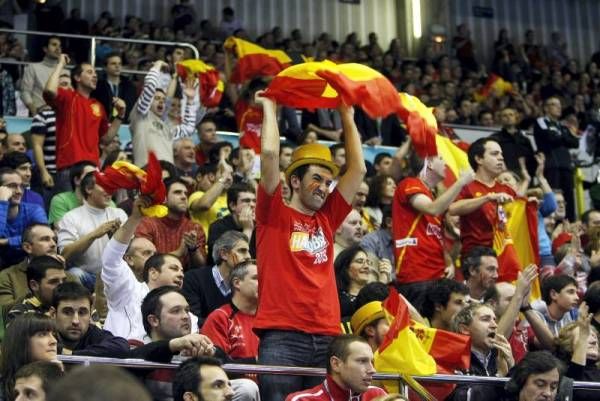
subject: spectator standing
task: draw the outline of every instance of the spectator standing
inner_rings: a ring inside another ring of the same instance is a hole
[[[137,92],[133,83],[126,77],[122,76],[121,72],[122,66],[122,60],[119,53],[110,53],[105,59],[104,77],[99,79],[95,90],[91,92],[91,97],[95,98],[103,105],[108,116],[112,116],[113,110],[113,97],[121,98],[125,102],[126,108],[123,123],[129,123],[129,116],[135,104],[137,96]]]

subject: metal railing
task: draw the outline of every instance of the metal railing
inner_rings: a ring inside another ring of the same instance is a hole
[[[101,364],[133,369],[176,369],[180,363],[156,363],[138,359],[127,359],[92,357],[65,355],[58,355],[59,360],[66,364],[81,364],[87,366],[94,364]],[[298,376],[325,376],[325,369],[321,368],[313,368],[278,366],[262,365],[235,364],[223,364],[224,370],[230,373],[243,374],[268,374]],[[422,383],[480,384],[502,386],[510,379],[506,378],[462,375],[451,375],[437,374],[430,376],[414,376],[413,378]],[[573,389],[578,390],[600,390],[600,382],[575,381],[573,384]],[[390,380],[402,382],[402,376],[395,373],[377,373],[372,377],[376,380]]]
[[[10,33],[20,35],[57,36],[61,38],[68,38],[85,39],[90,40],[90,63],[95,67],[96,55],[96,47],[97,41],[114,42],[122,42],[138,44],[153,44],[161,46],[172,46],[183,47],[191,49],[196,59],[199,59],[199,51],[194,45],[184,42],[171,42],[142,39],[137,39],[116,37],[96,36],[60,33],[37,31],[8,29],[1,28],[0,32]],[[14,64],[29,63],[23,62],[15,62]]]

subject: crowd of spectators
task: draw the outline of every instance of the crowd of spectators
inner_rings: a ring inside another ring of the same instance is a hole
[[[471,365],[461,373],[512,377],[505,389],[506,399],[535,400],[540,393],[577,400],[592,399],[599,393],[572,390],[568,379],[600,381],[598,331],[600,327],[600,208],[596,176],[584,185],[593,206],[579,211],[575,201],[575,163],[583,155],[594,161],[600,117],[600,53],[593,56],[583,69],[571,58],[559,32],[553,34],[551,43],[543,47],[530,29],[521,44],[511,40],[507,30],[500,31],[490,66],[477,58],[467,25],[460,25],[446,47],[427,41],[418,60],[406,57],[396,38],[385,51],[374,32],[363,45],[355,32],[338,42],[325,32],[312,41],[295,28],[287,38],[279,26],[252,39],[233,9],[225,7],[219,24],[199,19],[187,0],[172,7],[172,25],[160,26],[128,15],[122,23],[105,10],[95,22],[85,21],[75,8],[67,19],[56,6],[37,5],[34,12],[55,17],[51,31],[191,43],[200,50],[200,59],[217,67],[226,85],[219,107],[203,107],[194,77],[177,77],[176,64],[193,56],[187,47],[100,41],[97,51],[99,71],[89,64],[87,43],[53,35],[34,45],[41,56],[23,69],[6,63],[0,72],[1,114],[15,115],[18,99],[33,121],[27,133],[11,133],[0,123],[0,399],[23,399],[27,389],[52,396],[54,383],[64,372],[54,363],[58,354],[142,358],[159,363],[192,358],[174,371],[135,372],[155,399],[221,399],[258,400],[302,399],[320,391],[332,400],[362,393],[364,400],[386,399],[382,389],[371,387],[374,354],[391,328],[381,305],[395,286],[417,323],[471,337]],[[448,183],[445,163],[441,157],[420,158],[414,151],[405,126],[395,116],[374,120],[358,107],[311,111],[286,108],[263,96],[269,80],[260,76],[240,86],[228,81],[236,58],[222,46],[231,34],[270,49],[283,49],[295,62],[305,58],[367,64],[387,77],[400,90],[416,96],[433,108],[441,133],[466,150],[471,168]],[[146,169],[152,162],[150,150],[158,157],[166,192],[166,217],[144,215],[152,200],[132,189],[107,193],[95,174],[121,159]],[[536,219],[529,225],[538,264],[512,269],[495,249],[508,221],[506,206],[516,198],[526,199]],[[224,362],[327,367],[326,381],[297,377],[243,375],[230,380],[219,365]],[[499,394],[484,385],[458,386],[447,398],[498,400]],[[477,125],[489,129],[489,135],[466,145],[447,124]],[[0,33],[0,51],[5,59],[26,60],[24,46],[7,33]],[[476,102],[493,73],[513,85],[507,93],[493,92]],[[369,163],[362,156],[362,145],[390,145]],[[240,147],[218,139],[217,130],[240,131]],[[150,396],[127,376],[123,385],[143,400]],[[121,144],[117,134],[123,123],[131,132],[132,144]],[[61,381],[62,385],[77,400],[76,382]],[[124,69],[144,71],[144,75],[125,75]],[[539,284],[540,300],[530,296]],[[319,140],[334,142],[326,148]]]

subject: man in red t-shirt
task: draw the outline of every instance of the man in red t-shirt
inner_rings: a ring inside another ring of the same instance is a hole
[[[125,116],[125,102],[121,99],[114,97],[112,103],[117,114],[109,125],[107,113],[101,103],[90,97],[91,92],[96,89],[97,79],[94,67],[89,63],[81,63],[73,68],[72,75],[75,89],[59,88],[59,76],[69,61],[68,55],[61,54],[57,64],[46,84],[43,95],[45,99],[54,109],[56,113],[56,160],[57,170],[56,191],[70,191],[69,168],[80,161],[88,161],[98,164],[99,160],[99,143],[109,144],[118,132],[122,120]]]
[[[279,169],[280,141],[276,116],[276,104],[259,90],[255,99],[263,108],[261,143],[261,178],[257,193],[256,230],[259,277],[259,302],[254,328],[260,337],[259,364],[313,367],[326,365],[326,348],[333,337],[341,333],[340,314],[333,265],[333,247],[335,231],[351,210],[351,203],[366,172],[359,133],[354,123],[352,107],[339,107],[345,133],[346,173],[340,178],[336,187],[331,192],[331,185],[340,168],[333,163],[328,147],[318,144],[301,145],[293,152],[292,161],[285,172],[293,195],[288,205],[282,200]],[[319,380],[297,376],[272,375],[261,377],[261,398],[267,401],[284,399],[286,394],[315,385]]]
[[[464,186],[473,180],[473,171],[464,172],[455,183],[435,200],[432,191],[445,177],[445,163],[439,156],[429,157],[423,160],[414,153],[411,157],[411,169],[414,175],[401,181],[395,191],[392,207],[394,249],[396,260],[396,278],[398,289],[416,309],[420,310],[426,294],[432,283],[444,277],[450,278],[454,277],[454,268],[451,258],[445,254],[443,244],[442,216]]]
[[[229,282],[232,293],[231,301],[210,313],[202,325],[201,333],[208,337],[231,358],[236,360],[247,359],[246,362],[255,363],[258,353],[259,339],[253,331],[253,324],[257,306],[258,296],[258,277],[256,261],[251,259],[236,265],[232,270],[229,277]]]
[[[475,172],[475,180],[463,188],[458,197],[457,201],[450,205],[449,213],[460,216],[460,227],[462,247],[461,255],[465,255],[476,246],[481,246],[493,248],[493,240],[495,230],[506,224],[506,215],[502,205],[513,200],[516,194],[511,188],[506,185],[498,183],[496,179],[505,169],[504,161],[501,148],[498,142],[489,137],[479,139],[472,143],[468,151],[468,157],[469,163]],[[503,266],[500,266],[499,276],[503,276]]]

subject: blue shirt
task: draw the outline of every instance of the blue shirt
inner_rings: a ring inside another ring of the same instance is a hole
[[[550,192],[548,193],[544,193],[542,202],[538,210],[538,231],[539,253],[542,256],[547,256],[552,255],[551,241],[546,231],[544,221],[544,217],[546,217],[553,213],[556,209],[557,205],[554,193]]]
[[[5,266],[15,264],[25,257],[25,253],[21,249],[21,236],[26,227],[33,223],[40,223],[47,224],[48,222],[46,214],[43,208],[35,204],[23,202],[20,203],[17,216],[13,219],[8,218],[10,206],[8,201],[0,201],[0,238],[8,239],[8,246],[0,247],[0,254],[1,264]]]

